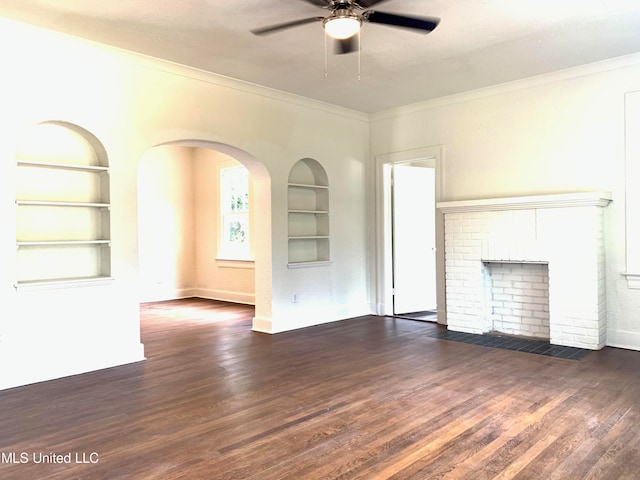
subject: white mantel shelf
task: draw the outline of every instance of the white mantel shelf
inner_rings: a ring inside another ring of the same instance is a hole
[[[470,200],[438,202],[435,206],[444,213],[483,211],[512,210],[516,210],[546,208],[558,208],[595,206],[602,207],[607,206],[612,199],[611,192],[596,191],[592,192],[581,192],[530,196],[497,198]]]

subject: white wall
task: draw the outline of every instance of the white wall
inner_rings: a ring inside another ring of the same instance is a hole
[[[327,172],[329,187],[330,233],[331,264],[327,266],[288,269],[288,256],[286,247],[288,227],[286,187],[272,193],[278,196],[278,203],[284,207],[273,214],[274,240],[286,246],[277,262],[273,260],[274,296],[283,299],[274,309],[274,319],[278,319],[271,331],[281,331],[343,318],[348,318],[373,312],[372,301],[369,296],[368,288],[353,288],[358,285],[367,285],[367,260],[370,249],[371,231],[367,222],[367,202],[365,196],[365,162],[360,161],[358,152],[363,146],[352,145],[356,149],[351,152],[344,151],[341,157],[334,157],[335,162],[327,155],[299,155],[297,160],[304,158],[312,158],[320,162]],[[286,182],[294,160],[285,164],[287,171],[282,180]],[[334,141],[329,134],[322,141],[329,145]],[[368,125],[364,124],[364,134],[363,139],[368,139]],[[297,303],[293,302],[293,293],[297,294]],[[357,265],[355,269],[348,266]]]
[[[193,149],[175,146],[165,146],[152,149],[141,160],[138,173],[138,229],[140,301],[157,301],[192,296],[191,290],[194,286],[195,266],[196,262],[194,233],[195,224],[194,205],[195,201]]]
[[[0,118],[1,190],[0,211],[8,226],[0,235],[0,265],[0,298],[7,313],[0,318],[0,363],[15,366],[0,373],[0,388],[3,388],[143,359],[139,335],[137,174],[139,161],[153,146],[185,140],[215,142],[245,153],[246,158],[264,166],[268,174],[256,189],[264,209],[259,221],[269,222],[268,236],[262,239],[256,253],[256,329],[274,331],[296,328],[312,323],[335,320],[370,311],[366,277],[367,234],[364,172],[368,154],[368,120],[366,116],[282,93],[127,54],[0,19],[0,42],[21,47],[2,49],[0,59],[3,69]],[[106,147],[111,167],[112,286],[25,293],[15,291],[15,212],[13,184],[16,138],[31,125],[46,120],[65,120],[92,132]],[[316,158],[326,169],[332,183],[332,264],[326,268],[287,270],[287,180],[290,167],[301,158]],[[290,296],[293,287],[302,294],[293,307]],[[315,313],[322,304],[322,317]]]
[[[251,304],[255,303],[255,270],[253,261],[234,261],[218,258],[221,220],[218,215],[220,202],[220,169],[228,166],[239,165],[237,161],[230,157],[214,150],[199,148],[194,151],[194,171],[195,201],[192,209],[195,214],[195,246],[196,257],[194,281],[194,295],[198,297]],[[251,220],[255,212],[255,200],[250,187],[250,234],[253,243],[261,238]]]
[[[621,273],[625,271],[625,165],[624,94],[640,88],[640,57],[628,57],[542,77],[380,113],[373,116],[371,126],[371,149],[373,156],[434,145],[443,145],[445,153],[442,200],[457,200],[596,190],[604,190],[613,192],[613,201],[606,209],[606,238],[608,330],[608,345],[640,349],[640,291],[629,289]]]

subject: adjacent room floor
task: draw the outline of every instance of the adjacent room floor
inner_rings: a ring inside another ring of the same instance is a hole
[[[142,337],[148,361],[0,392],[0,479],[258,479],[545,479],[636,479],[640,470],[640,353],[609,348],[572,360],[436,338],[443,327],[428,322],[369,316],[273,335],[251,332],[252,307],[192,299],[142,305]]]

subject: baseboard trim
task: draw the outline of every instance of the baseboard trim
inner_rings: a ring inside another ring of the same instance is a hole
[[[194,297],[212,300],[251,305],[255,305],[255,295],[250,293],[222,290],[190,288],[188,289],[182,289],[155,291],[157,292],[149,291],[145,292],[140,298],[140,303],[147,303],[174,300]]]
[[[194,297],[198,296],[195,289],[160,289],[156,290],[147,290],[140,295],[139,299],[140,303],[147,303],[167,301]]]
[[[606,346],[626,349],[640,351],[640,333],[617,330],[609,330],[607,333],[607,337]]]
[[[273,330],[272,319],[267,317],[261,317],[257,316],[253,318],[252,325],[252,331],[263,333],[271,334],[275,333]]]
[[[193,289],[194,294],[193,296],[213,300],[223,301],[251,305],[255,305],[255,294],[225,290],[203,289]]]

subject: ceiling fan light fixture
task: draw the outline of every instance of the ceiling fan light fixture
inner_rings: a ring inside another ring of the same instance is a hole
[[[341,40],[349,38],[359,32],[362,22],[360,18],[354,15],[333,15],[325,19],[323,23],[323,26],[327,34],[333,38]]]

